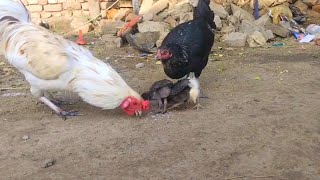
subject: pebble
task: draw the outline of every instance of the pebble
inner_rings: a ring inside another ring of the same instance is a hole
[[[54,165],[55,161],[54,159],[47,159],[46,161],[45,159],[43,166],[42,164],[42,168],[47,168]]]
[[[144,63],[138,63],[138,65],[137,63],[135,67],[137,68],[141,68],[144,67]]]
[[[29,136],[25,135],[21,138],[24,140],[28,140],[29,138]]]

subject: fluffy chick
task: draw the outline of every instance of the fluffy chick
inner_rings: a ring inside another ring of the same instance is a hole
[[[167,109],[167,99],[171,93],[171,89],[173,86],[173,82],[167,79],[163,79],[155,82],[153,84],[149,90],[149,91],[142,94],[143,99],[148,100],[156,100],[158,103],[158,110],[155,112],[158,113],[165,113]]]

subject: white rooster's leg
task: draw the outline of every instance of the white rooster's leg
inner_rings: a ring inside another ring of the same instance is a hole
[[[60,108],[50,101],[50,100],[43,96],[43,97],[38,98],[41,100],[39,101],[41,101],[49,107],[57,114],[65,120],[66,120],[67,115],[68,116],[78,116],[82,114],[77,113],[79,112],[73,111],[65,111]]]
[[[54,113],[60,114],[62,114],[60,113],[64,111],[49,100],[49,99],[43,96],[43,97],[38,98],[41,100],[39,101],[41,101],[49,107],[54,111],[56,112]]]

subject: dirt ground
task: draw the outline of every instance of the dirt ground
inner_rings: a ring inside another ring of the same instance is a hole
[[[255,49],[228,48],[222,45],[216,44],[211,58],[201,77],[202,91],[209,99],[200,99],[205,108],[200,110],[186,109],[171,111],[163,115],[145,114],[142,118],[128,117],[119,110],[101,110],[84,103],[76,96],[66,92],[56,93],[55,96],[72,104],[63,106],[64,110],[79,110],[84,116],[70,118],[65,122],[30,95],[27,84],[23,77],[2,59],[0,63],[0,100],[0,179],[194,179],[235,179],[316,180],[320,179],[320,74],[319,47],[294,43],[289,39],[284,47],[253,48]],[[129,47],[105,50],[104,45],[97,41],[91,48],[98,57],[110,63],[132,87],[141,93],[149,88],[152,82],[165,78],[161,65],[157,65],[152,57],[145,58]],[[54,160],[54,165],[43,169],[44,164],[49,158]],[[140,61],[146,65],[139,69],[134,67]]]

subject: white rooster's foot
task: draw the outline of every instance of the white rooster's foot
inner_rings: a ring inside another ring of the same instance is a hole
[[[84,114],[81,114],[77,111],[61,111],[58,115],[64,120],[68,119],[67,118],[67,117],[74,116],[80,116]]]
[[[49,100],[45,97],[40,97],[39,99],[45,104],[49,107],[59,116],[66,121],[67,117],[72,116],[79,116],[83,114],[80,114],[76,111],[64,111]]]
[[[193,109],[196,108],[197,110],[197,112],[200,108],[204,108],[205,107],[199,104],[201,103],[197,103],[193,108]]]

